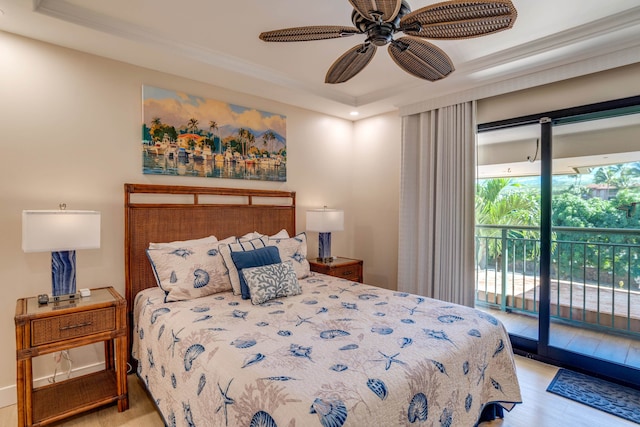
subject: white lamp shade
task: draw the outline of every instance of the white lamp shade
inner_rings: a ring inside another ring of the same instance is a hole
[[[100,247],[100,212],[94,211],[64,210],[25,210],[22,214],[22,248],[24,252],[46,252],[69,251],[81,249],[94,249]]]
[[[306,230],[310,231],[323,232],[344,231],[344,213],[342,210],[328,209],[318,209],[308,210],[306,214]]]

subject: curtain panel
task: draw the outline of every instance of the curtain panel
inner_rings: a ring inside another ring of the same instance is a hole
[[[399,239],[398,290],[473,307],[474,303],[475,186],[476,172],[476,145],[475,100],[403,117],[402,122],[402,152]]]

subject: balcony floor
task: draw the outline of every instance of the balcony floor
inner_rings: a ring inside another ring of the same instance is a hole
[[[551,315],[565,319],[569,321],[580,322],[601,327],[612,328],[618,331],[640,334],[640,294],[639,290],[614,289],[602,286],[557,280],[553,279],[551,283]],[[509,272],[507,276],[507,284],[505,288],[507,309],[512,307],[514,311],[537,312],[540,294],[540,285],[538,277]],[[477,301],[500,305],[502,292],[501,285],[501,273],[493,270],[477,270],[476,295]]]
[[[609,361],[626,365],[640,369],[640,338],[611,332],[604,332],[567,324],[552,320],[550,335],[550,344],[555,347]],[[499,310],[486,307],[477,307],[500,319],[511,334],[537,339],[538,333],[538,318],[533,316],[514,312],[503,312]]]

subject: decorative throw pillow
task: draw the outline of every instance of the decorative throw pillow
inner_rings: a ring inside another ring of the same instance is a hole
[[[229,274],[229,277],[234,295],[241,295],[241,287],[238,272],[231,257],[231,252],[238,252],[259,249],[267,246],[267,237],[262,237],[262,238],[245,241],[241,241],[234,243],[224,245],[220,245],[220,251]]]
[[[279,251],[282,262],[288,261],[292,261],[293,267],[296,273],[297,278],[300,279],[307,277],[310,273],[310,266],[307,257],[307,242],[306,235],[304,232],[298,234],[294,237],[282,239],[269,239],[269,245],[277,247]]]
[[[230,253],[232,259],[235,266],[238,271],[242,297],[244,299],[250,299],[250,292],[242,273],[243,269],[273,264],[281,262],[278,249],[272,246],[268,246],[266,247],[248,251],[235,251]]]
[[[149,249],[158,249],[170,247],[173,248],[179,248],[185,246],[190,246],[203,244],[214,243],[218,241],[217,237],[212,235],[207,237],[197,239],[181,241],[176,241],[164,243],[149,243]]]
[[[165,302],[178,301],[192,299],[230,290],[231,286],[227,270],[219,250],[219,242],[176,248],[167,247],[160,249],[148,249],[147,253],[159,286],[165,291]]]
[[[291,261],[286,262],[262,266],[242,269],[242,272],[249,288],[252,303],[257,305],[276,298],[301,294],[302,290],[300,285],[297,279],[295,270]]]

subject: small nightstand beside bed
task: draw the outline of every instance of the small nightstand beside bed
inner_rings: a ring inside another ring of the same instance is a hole
[[[411,294],[394,292],[349,280],[309,271],[305,234],[295,234],[295,192],[137,185],[125,184],[127,296],[131,319],[132,350],[138,373],[168,425],[247,426],[363,426],[432,425],[473,426],[484,412],[496,412],[497,407],[511,408],[521,400],[510,343],[504,327],[496,319],[480,311]],[[280,263],[265,265],[255,259],[239,273],[223,269],[241,258],[235,252],[246,252],[243,257],[261,258],[274,253],[275,246]],[[244,243],[223,243],[199,240],[204,236],[246,236]],[[151,242],[190,241],[158,248],[147,251]],[[244,278],[251,299],[242,299],[238,278]],[[177,201],[156,202],[158,194],[177,196]],[[189,284],[181,282],[186,270],[192,277]],[[153,267],[163,288],[157,286]],[[265,236],[246,234],[258,231]]]

